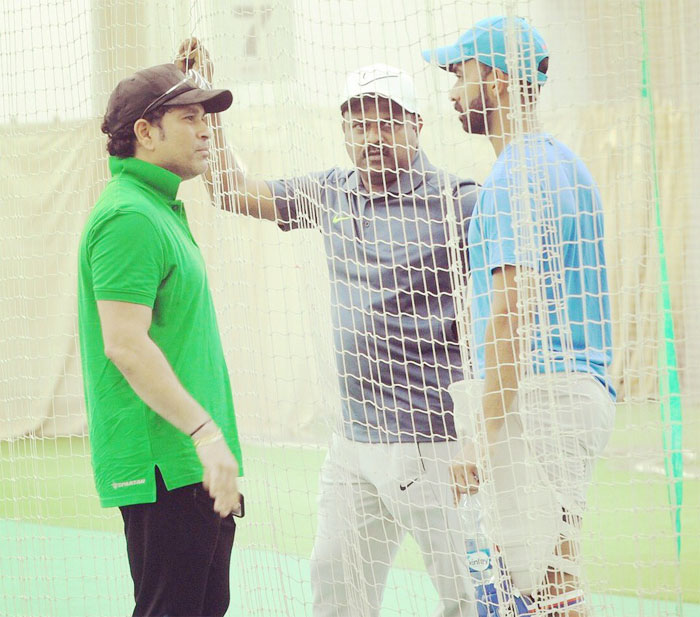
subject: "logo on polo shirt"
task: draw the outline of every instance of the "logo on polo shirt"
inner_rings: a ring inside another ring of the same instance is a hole
[[[335,215],[332,220],[333,224],[336,224],[343,221],[348,220],[352,218],[351,216],[345,216]]]
[[[112,482],[112,488],[115,490],[128,487],[140,485],[145,485],[146,481],[145,478],[138,479],[122,482]]]

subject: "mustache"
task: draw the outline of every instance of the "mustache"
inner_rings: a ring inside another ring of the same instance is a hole
[[[391,148],[374,145],[369,145],[364,148],[363,156],[366,158],[374,154],[380,154],[385,157],[393,155],[393,151]]]

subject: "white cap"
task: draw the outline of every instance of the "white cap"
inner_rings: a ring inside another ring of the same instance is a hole
[[[409,75],[401,69],[383,64],[375,64],[361,68],[347,75],[343,104],[351,99],[369,95],[374,95],[386,98],[395,102],[408,112],[413,113],[419,113],[413,81]]]

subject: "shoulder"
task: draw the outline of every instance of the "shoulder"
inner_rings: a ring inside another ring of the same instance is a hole
[[[552,167],[549,149],[536,148],[529,144],[525,147],[511,145],[499,156],[490,173],[484,182],[482,193],[485,199],[490,198],[501,202],[508,194],[516,194],[525,188],[531,191],[542,184],[544,176],[552,171]]]
[[[514,179],[523,173],[531,164],[531,159],[523,149],[513,146],[509,146],[497,159],[492,169],[484,183],[484,186],[489,186],[498,187],[511,184]]]
[[[422,154],[423,176],[423,181],[434,190],[441,192],[444,190],[446,182],[449,185],[452,195],[461,200],[475,202],[478,191],[478,185],[474,179],[459,176],[436,167],[430,162],[425,154]]]
[[[436,167],[422,154],[422,164],[425,171],[423,179],[424,184],[427,188],[429,194],[440,196],[440,208],[442,208],[445,191],[447,187],[455,203],[455,208],[459,219],[466,219],[470,218],[477,202],[479,185],[473,179],[459,176]]]
[[[314,190],[340,187],[345,183],[350,172],[338,167],[335,167],[325,170],[310,172],[303,175],[284,178],[267,182],[271,187],[276,189],[282,194],[307,190]]]
[[[108,184],[95,205],[88,218],[85,228],[85,234],[89,242],[106,229],[115,234],[129,234],[136,230],[141,230],[139,235],[152,234],[159,228],[157,209],[152,207],[153,201],[147,194],[130,183],[117,183]]]
[[[128,213],[141,214],[148,217],[154,214],[153,206],[157,201],[151,193],[138,184],[120,176],[110,180],[100,195],[95,207],[106,213]]]
[[[329,188],[345,189],[347,187],[350,180],[357,172],[357,170],[344,168],[336,166],[317,174],[320,182],[325,186]]]
[[[572,160],[580,160],[580,159],[567,144],[549,135],[548,134],[546,141],[551,146],[551,150],[562,158]]]
[[[450,182],[453,188],[452,190],[454,195],[460,197],[471,198],[477,195],[479,186],[474,179],[460,177],[452,175],[450,175]]]
[[[473,211],[477,201],[479,192],[479,185],[472,179],[453,176],[451,180],[453,188],[452,192],[459,205],[460,212],[463,218],[471,217]]]
[[[575,184],[590,188],[596,188],[596,184],[593,178],[590,170],[588,166],[582,158],[565,144],[557,140],[553,140],[560,165],[562,165],[571,170],[569,173],[576,173]]]
[[[324,170],[311,172],[296,178],[296,181],[301,183],[310,182],[323,187],[335,187],[343,184],[351,172],[340,167],[333,167]]]
[[[478,205],[478,210],[480,214],[493,215],[497,210],[501,212],[510,210],[510,192],[513,187],[512,176],[513,170],[508,168],[507,164],[503,161],[497,161],[489,174],[484,180],[483,184],[479,188],[477,201]]]

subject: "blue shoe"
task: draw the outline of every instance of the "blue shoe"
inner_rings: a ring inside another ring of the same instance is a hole
[[[530,597],[523,595],[511,585],[509,579],[504,576],[500,583],[491,583],[475,586],[475,592],[478,617],[524,617],[535,614],[536,604]],[[505,602],[500,603],[497,584],[502,587],[501,596]]]

